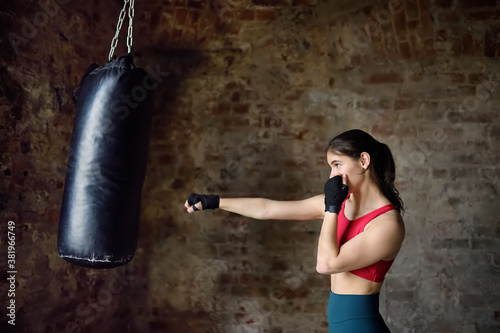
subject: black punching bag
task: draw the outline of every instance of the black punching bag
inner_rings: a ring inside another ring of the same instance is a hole
[[[134,66],[131,53],[113,60],[101,67],[91,65],[82,80],[76,95],[76,113],[71,141],[59,224],[58,245],[59,255],[67,261],[83,266],[95,268],[109,268],[122,265],[132,260],[137,244],[142,186],[144,181],[152,113],[151,107],[152,79],[144,70]]]

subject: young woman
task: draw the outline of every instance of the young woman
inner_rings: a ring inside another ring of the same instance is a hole
[[[319,237],[316,269],[321,274],[331,275],[331,287],[328,308],[329,331],[337,333],[367,333],[390,332],[379,312],[379,293],[386,275],[401,247],[405,234],[405,230],[401,214],[403,210],[403,203],[395,186],[395,165],[392,154],[387,145],[379,142],[362,130],[351,130],[334,137],[328,145],[326,156],[328,164],[331,168],[330,179],[326,182],[323,194],[299,201],[278,201],[261,198],[220,198],[216,195],[191,194],[185,204],[189,213],[199,210],[219,208],[231,212],[257,219],[304,220],[322,219],[323,223]]]

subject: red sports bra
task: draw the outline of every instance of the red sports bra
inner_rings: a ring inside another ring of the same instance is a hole
[[[351,221],[345,217],[344,208],[345,200],[338,215],[338,224],[337,235],[339,247],[357,235],[364,231],[364,229],[368,222],[385,213],[396,208],[394,205],[390,204],[379,208],[369,213]],[[394,259],[389,261],[382,260],[366,267],[351,271],[350,272],[355,275],[374,282],[380,282],[384,280],[386,274],[394,261]]]

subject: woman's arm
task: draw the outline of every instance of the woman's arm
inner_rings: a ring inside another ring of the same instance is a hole
[[[388,212],[378,217],[370,222],[371,226],[339,247],[337,239],[337,228],[338,218],[337,214],[325,213],[325,217],[322,227],[318,244],[317,266],[316,268],[319,274],[333,274],[357,269],[365,267],[391,256],[399,250],[402,244],[405,232],[402,220],[396,212]]]
[[[271,219],[278,220],[309,220],[322,219],[324,215],[324,195],[318,195],[304,200],[290,201],[279,201],[262,198],[220,198],[219,208],[230,212],[256,219],[265,220]],[[186,201],[185,206],[190,214],[194,212],[193,207]],[[202,210],[201,203],[196,203],[197,210]]]
[[[338,244],[337,236],[338,214],[336,213],[325,212],[324,220],[322,225],[318,242],[317,261],[316,269],[319,274],[332,274],[332,267],[338,257],[340,250]]]

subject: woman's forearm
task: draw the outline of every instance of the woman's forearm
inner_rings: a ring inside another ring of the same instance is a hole
[[[325,215],[320,233],[318,244],[317,260],[317,264],[316,268],[318,273],[323,274],[332,274],[335,269],[332,264],[339,253],[339,248],[338,244],[337,235],[338,216],[336,213],[332,213],[326,212]]]
[[[267,204],[270,200],[263,198],[220,198],[219,208],[230,212],[256,219],[264,219],[266,215],[266,210]]]

